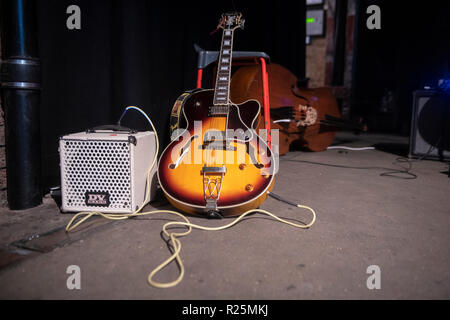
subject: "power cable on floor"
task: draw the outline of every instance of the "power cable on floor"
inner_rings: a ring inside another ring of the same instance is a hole
[[[402,168],[400,169],[374,166],[360,167],[341,165],[330,163],[325,163],[313,161],[295,159],[296,156],[290,159],[285,160],[287,161],[294,162],[298,162],[317,165],[325,166],[348,169],[371,170],[387,170],[379,174],[379,176],[410,180],[408,179],[416,179],[417,175],[411,172],[412,168],[412,164],[415,162],[419,162],[426,158],[436,147],[439,143],[442,137],[440,137],[434,145],[430,146],[428,150],[424,155],[417,159],[411,159],[404,157],[397,157],[392,164],[396,166]],[[343,148],[349,150],[369,150],[369,148],[375,149],[373,147],[353,148],[342,146],[337,146],[333,147],[328,147],[328,149],[336,149]],[[403,166],[404,163],[408,166]]]

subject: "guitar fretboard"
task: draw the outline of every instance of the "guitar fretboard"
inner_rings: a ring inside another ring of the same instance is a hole
[[[231,71],[232,51],[234,30],[228,29],[224,29],[222,37],[222,42],[219,57],[217,69],[214,98],[213,102],[215,106],[222,105],[228,105],[229,101],[229,94]],[[222,111],[223,107],[219,109]]]

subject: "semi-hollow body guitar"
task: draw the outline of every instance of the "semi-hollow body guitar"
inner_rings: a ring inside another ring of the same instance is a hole
[[[229,98],[233,38],[234,30],[244,24],[240,14],[232,13],[222,15],[219,25],[223,30],[222,43],[218,62],[215,89],[203,90],[183,94],[178,100],[183,103],[182,111],[187,124],[186,130],[178,130],[175,138],[162,153],[158,165],[158,177],[161,187],[169,202],[177,208],[188,213],[205,215],[211,217],[229,216],[241,214],[245,211],[256,208],[265,200],[267,193],[273,187],[277,164],[274,156],[264,140],[258,136],[255,129],[260,111],[260,104],[255,100],[250,100],[237,105],[232,103]]]

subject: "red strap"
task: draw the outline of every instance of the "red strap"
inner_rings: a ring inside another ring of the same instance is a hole
[[[271,138],[270,117],[270,107],[269,92],[268,75],[266,67],[266,62],[264,58],[260,58],[261,64],[262,73],[263,91],[263,102],[264,110],[265,128],[267,131],[267,143],[270,148],[271,148]]]

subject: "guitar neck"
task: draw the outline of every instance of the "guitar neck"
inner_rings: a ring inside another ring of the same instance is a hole
[[[232,52],[233,42],[234,30],[226,27],[223,31],[221,48],[220,51],[217,68],[217,72],[215,86],[214,99],[213,101],[214,105],[227,105],[229,102],[229,96],[230,84],[231,70]]]

